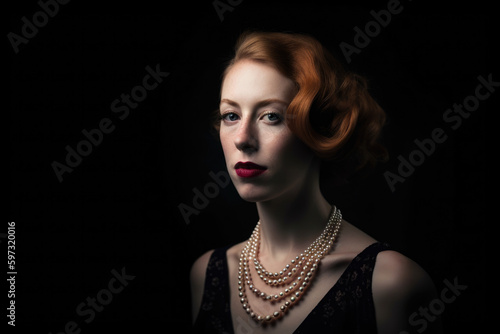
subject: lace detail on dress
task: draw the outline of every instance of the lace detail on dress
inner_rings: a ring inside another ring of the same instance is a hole
[[[211,256],[207,266],[204,292],[198,316],[195,322],[194,333],[220,333],[229,334],[233,333],[232,322],[230,312],[228,276],[226,253],[227,247],[214,250]]]

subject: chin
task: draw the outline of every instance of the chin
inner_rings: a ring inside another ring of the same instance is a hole
[[[251,202],[260,202],[265,201],[273,197],[273,193],[266,187],[262,186],[258,186],[253,184],[239,184],[236,188],[241,198],[246,201]]]

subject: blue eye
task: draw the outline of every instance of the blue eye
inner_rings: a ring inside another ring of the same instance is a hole
[[[277,124],[281,122],[282,120],[281,115],[278,113],[272,112],[268,112],[261,116],[261,119],[267,123],[273,124]],[[240,117],[237,113],[231,112],[226,112],[222,114],[221,113],[220,118],[221,120],[228,123],[237,121],[241,118]]]
[[[266,120],[272,123],[279,123],[281,121],[281,117],[278,113],[268,112],[270,113],[267,113],[263,116],[267,119]]]
[[[223,120],[232,122],[237,120],[238,119],[238,115],[234,113],[230,112],[228,112],[221,115],[221,119]]]

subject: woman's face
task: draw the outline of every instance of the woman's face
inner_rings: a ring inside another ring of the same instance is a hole
[[[304,144],[290,131],[285,122],[286,109],[296,93],[296,88],[293,81],[284,76],[272,67],[267,65],[247,60],[242,60],[233,65],[224,79],[221,92],[220,112],[222,117],[220,129],[220,137],[228,170],[232,180],[239,194],[244,200],[255,202],[270,200],[293,189],[299,189],[307,180],[314,155],[310,149]]]

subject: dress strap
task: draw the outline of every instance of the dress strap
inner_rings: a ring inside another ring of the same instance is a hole
[[[386,243],[376,242],[366,248],[354,258],[342,279],[338,287],[344,291],[345,295],[340,304],[347,304],[352,311],[348,312],[351,324],[356,324],[355,333],[376,333],[376,325],[375,308],[372,291],[373,269],[374,271],[377,255],[381,252],[392,248]]]
[[[228,275],[228,270],[226,252],[229,247],[215,249],[211,255],[208,263],[206,271],[204,291],[200,308],[197,318],[194,325],[194,333],[233,333],[232,319],[230,311]]]

